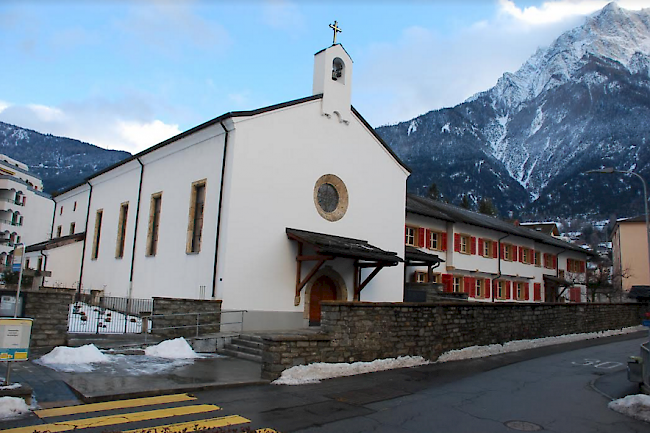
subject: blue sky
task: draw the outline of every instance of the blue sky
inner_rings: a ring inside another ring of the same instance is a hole
[[[606,5],[606,1],[579,0],[537,1],[500,0],[468,1],[267,1],[257,0],[229,1],[4,1],[0,3],[0,120],[42,132],[80,139],[100,146],[136,152],[227,111],[250,109],[311,95],[313,54],[331,44],[332,32],[327,25],[337,20],[343,32],[337,37],[354,59],[353,104],[373,126],[407,120],[432,109],[455,105],[475,93],[490,88],[503,72],[516,70],[539,46],[548,45],[560,33],[583,22],[584,16]],[[650,5],[650,0],[618,2],[623,7],[634,9]]]

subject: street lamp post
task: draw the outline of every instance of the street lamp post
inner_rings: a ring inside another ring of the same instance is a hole
[[[647,185],[645,179],[637,173],[632,171],[624,170],[617,170],[611,167],[603,168],[604,169],[586,171],[585,174],[599,173],[600,174],[612,174],[616,173],[625,174],[630,174],[636,176],[642,182],[643,188],[644,197],[645,219],[646,227],[647,243],[648,255],[649,277],[650,279],[650,222],[649,217],[648,202]]]

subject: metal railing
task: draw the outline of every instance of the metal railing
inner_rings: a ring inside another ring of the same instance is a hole
[[[650,388],[650,341],[641,345],[642,370],[643,384],[646,387]]]
[[[19,206],[23,206],[25,205],[21,202],[15,200],[4,198],[0,198],[0,201],[9,202],[7,203],[15,204]]]
[[[109,297],[94,298],[90,295],[82,294],[77,301],[71,305],[68,320],[68,332],[72,333],[113,334],[143,333],[142,316],[149,315],[153,308],[153,299],[140,299]]]
[[[240,333],[243,329],[244,315],[248,310],[223,310],[212,312],[204,312],[182,313],[142,315],[142,331],[145,335],[145,344],[147,340],[148,333],[165,333],[176,330],[179,334],[186,334],[188,336],[186,331],[193,331],[194,337],[199,337],[202,331],[209,327],[213,327],[213,332],[207,333],[215,333],[214,328],[221,330],[225,327],[230,328],[237,327]],[[162,321],[164,325],[166,321],[183,321],[188,324],[172,326],[156,326],[155,323]],[[236,318],[229,321],[223,321],[223,315],[236,315]],[[207,316],[213,316],[212,320],[205,317]],[[203,315],[203,322],[200,320]],[[193,323],[187,323],[191,320]]]

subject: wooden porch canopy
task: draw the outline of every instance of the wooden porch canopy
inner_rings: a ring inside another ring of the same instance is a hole
[[[433,281],[433,275],[432,270],[440,265],[444,260],[440,259],[437,255],[425,252],[411,246],[405,246],[405,265],[404,269],[406,281],[406,268],[412,266],[426,266],[427,268],[429,281]]]
[[[545,283],[545,287],[550,287],[554,286],[557,288],[563,288],[558,294],[557,289],[555,292],[553,301],[557,301],[565,292],[569,288],[575,284],[563,278],[550,275],[543,275],[543,279]]]
[[[333,260],[337,258],[352,259],[354,266],[354,300],[360,300],[360,293],[375,276],[385,267],[395,266],[402,261],[395,252],[385,251],[368,243],[367,241],[295,229],[286,228],[286,232],[289,239],[298,243],[295,299],[293,304],[300,305],[300,292],[326,261]],[[315,264],[303,280],[302,276],[302,263],[306,261],[315,261]],[[361,272],[362,268],[374,268],[370,274],[361,282]],[[303,248],[306,244],[314,250],[314,255],[303,255]]]

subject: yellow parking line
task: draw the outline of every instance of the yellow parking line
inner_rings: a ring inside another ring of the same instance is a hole
[[[33,411],[37,416],[41,418],[93,412],[118,409],[139,407],[144,406],[189,401],[197,399],[187,394],[176,394],[164,396],[122,400],[100,403],[72,406],[57,408],[39,410]]]
[[[118,415],[113,415],[75,420],[57,422],[48,424],[34,425],[5,430],[2,433],[32,433],[36,431],[55,433],[78,429],[94,427],[98,427],[121,424],[132,422],[149,420],[214,411],[221,409],[217,406],[213,405],[195,405],[188,406],[130,413]]]
[[[124,431],[121,433],[140,433],[145,432],[152,433],[161,432],[168,433],[189,432],[197,430],[243,424],[251,422],[247,419],[238,415],[231,415],[233,416],[228,416],[194,421],[154,427]]]

